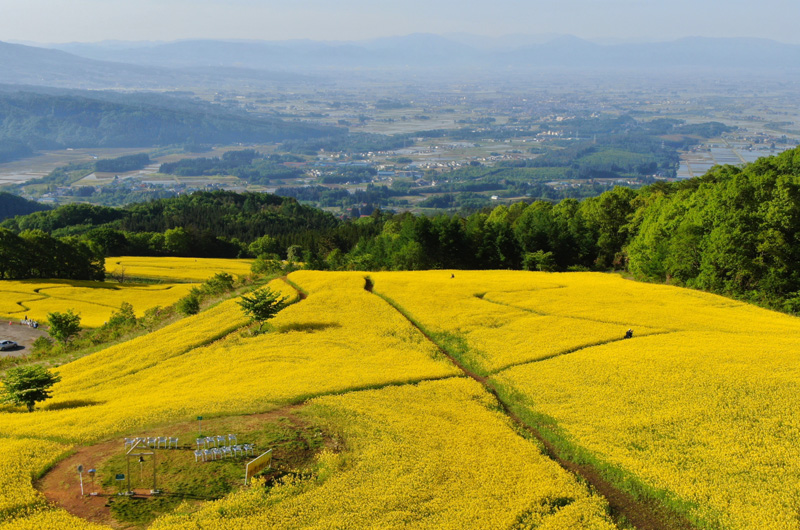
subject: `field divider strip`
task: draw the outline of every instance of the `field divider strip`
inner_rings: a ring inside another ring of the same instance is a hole
[[[480,375],[466,368],[446,346],[436,341],[431,334],[404,308],[389,297],[374,290],[374,282],[369,276],[365,276],[365,290],[381,298],[405,318],[447,358],[467,376],[482,385],[486,391],[494,397],[501,410],[520,431],[526,433],[539,442],[543,454],[555,462],[568,473],[579,477],[605,498],[609,505],[612,519],[622,528],[628,527],[632,524],[637,530],[695,530],[696,526],[684,516],[684,511],[661,504],[657,495],[653,495],[648,488],[629,475],[617,481],[606,477],[594,462],[577,462],[569,458],[569,454],[541,432],[542,425],[538,422],[528,422],[503,398],[495,383],[487,376]],[[642,498],[617,485],[619,482],[626,483],[635,482]],[[584,455],[589,452],[578,448]]]
[[[485,293],[481,296],[475,295],[475,297],[486,302],[527,312],[542,316],[548,316],[573,319],[606,324],[611,324],[624,326],[639,325],[646,327],[652,327],[645,324],[640,324],[628,322],[620,322],[607,320],[595,319],[587,317],[573,315],[553,313],[547,313],[515,305],[486,298]],[[679,332],[686,331],[688,330],[677,328],[668,328],[660,327],[668,332]]]
[[[629,338],[622,337],[608,340],[603,340],[585,344],[547,355],[540,358],[512,363],[491,370],[487,375],[492,376],[511,368],[542,362],[566,355],[576,353],[586,349],[627,340],[633,340],[660,335],[672,334],[681,332],[680,330],[675,331],[657,331],[652,333],[639,335]]]

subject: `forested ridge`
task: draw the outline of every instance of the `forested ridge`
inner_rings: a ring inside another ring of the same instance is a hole
[[[555,203],[543,201],[506,205],[465,215],[427,217],[376,211],[370,216],[345,222],[291,199],[265,194],[238,194],[230,192],[206,192],[143,203],[120,209],[75,204],[4,221],[1,226],[13,234],[37,229],[58,236],[78,236],[104,255],[182,255],[227,257],[269,255],[282,258],[302,255],[306,267],[355,270],[456,269],[623,270],[639,279],[676,284],[711,291],[795,313],[800,311],[800,147],[743,167],[717,166],[703,177],[671,183],[660,182],[635,190],[619,187],[583,201],[568,199]]]
[[[0,91],[0,162],[29,156],[37,149],[59,149],[67,147],[148,147],[153,146],[251,142],[306,141],[323,136],[328,137],[347,134],[345,129],[288,122],[275,118],[259,117],[233,111],[208,104],[168,96],[71,92],[46,93],[29,91]]]
[[[34,212],[48,209],[48,207],[42,204],[33,201],[27,200],[19,196],[5,192],[0,192],[0,222],[4,219],[16,216],[26,215]]]

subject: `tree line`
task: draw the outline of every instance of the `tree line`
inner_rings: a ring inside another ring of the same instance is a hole
[[[105,275],[104,258],[101,252],[87,241],[74,237],[56,238],[41,230],[28,230],[18,234],[6,229],[0,228],[0,279],[54,278],[84,280],[103,280]]]
[[[636,190],[618,187],[586,200],[537,201],[483,209],[467,215],[418,216],[376,210],[369,216],[343,221],[291,199],[265,194],[238,194],[230,192],[204,192],[117,209],[80,205],[71,205],[4,221],[0,247],[27,241],[40,245],[35,254],[56,253],[44,243],[54,239],[47,232],[102,255],[167,255],[241,257],[302,260],[307,268],[343,270],[413,270],[443,268],[473,269],[584,270],[626,270],[639,279],[675,284],[719,293],[790,312],[800,312],[800,148],[743,167],[717,166],[702,177],[671,183],[660,181]],[[0,250],[4,265],[14,252]],[[52,271],[54,277],[65,272],[42,266],[34,269]]]

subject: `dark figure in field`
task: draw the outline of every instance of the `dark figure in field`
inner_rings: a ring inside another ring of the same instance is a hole
[[[633,334],[633,333],[632,329],[629,329],[625,334],[625,338],[627,339],[632,338]]]
[[[451,273],[451,279],[455,278],[454,277],[454,273]]]

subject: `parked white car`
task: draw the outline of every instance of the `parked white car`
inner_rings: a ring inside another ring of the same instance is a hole
[[[0,340],[0,351],[3,351],[15,349],[19,346],[16,342],[9,340]]]

